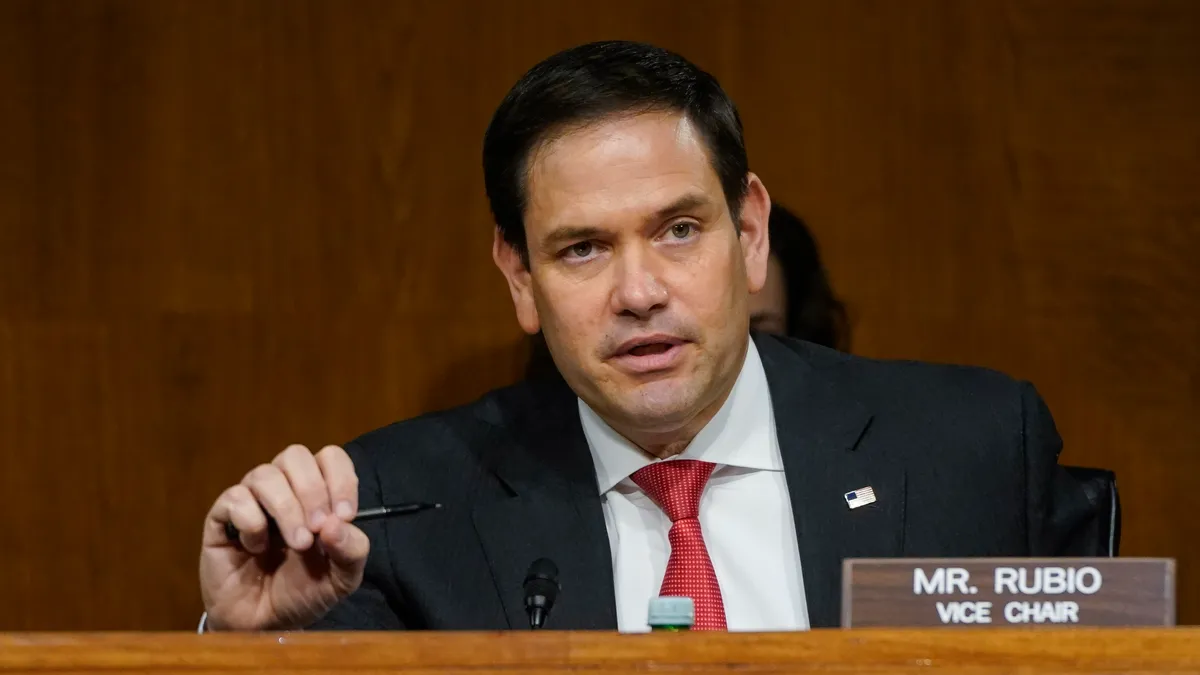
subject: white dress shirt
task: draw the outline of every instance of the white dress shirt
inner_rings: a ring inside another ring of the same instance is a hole
[[[792,509],[779,449],[768,385],[758,352],[751,339],[740,375],[724,405],[681,454],[672,459],[697,459],[717,464],[701,499],[699,517],[705,541],[722,593],[729,631],[808,630],[809,623]],[[670,552],[668,534],[670,519],[629,477],[637,470],[656,461],[621,436],[580,399],[578,406],[582,425],[595,464],[612,555],[618,627],[621,632],[646,632],[648,601],[658,595]]]

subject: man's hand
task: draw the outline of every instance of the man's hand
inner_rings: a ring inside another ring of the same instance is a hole
[[[271,461],[250,471],[239,484],[226,489],[210,508],[204,527],[200,564],[201,593],[208,615],[208,627],[213,630],[277,630],[302,628],[316,621],[361,584],[370,541],[362,531],[350,523],[358,509],[358,481],[352,461],[342,448],[329,445],[314,456],[305,446],[292,445]],[[267,513],[276,521],[283,541],[269,537]],[[230,522],[240,531],[240,542],[228,541],[224,526]]]

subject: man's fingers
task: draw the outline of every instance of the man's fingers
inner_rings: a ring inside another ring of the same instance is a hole
[[[297,550],[307,550],[313,542],[313,537],[304,512],[287,478],[281,469],[273,465],[261,465],[248,473],[243,482],[258,502],[264,506],[277,523],[279,530],[288,546]]]
[[[219,496],[210,512],[210,526],[206,532],[205,545],[212,546],[228,544],[228,540],[225,533],[225,523],[231,523],[239,530],[241,543],[244,549],[251,554],[260,554],[266,550],[269,540],[266,517],[249,488],[244,485],[236,485],[229,488]]]
[[[311,532],[317,532],[331,511],[328,489],[316,460],[308,449],[301,445],[291,445],[274,459],[272,464],[282,470],[302,508],[307,526]]]
[[[321,545],[330,561],[334,584],[343,596],[353,592],[360,584],[370,548],[369,538],[358,527],[335,518],[331,518],[319,533]]]
[[[246,486],[238,485],[228,489],[231,504],[229,512],[230,520],[238,529],[242,546],[248,552],[256,555],[265,552],[269,544],[269,534],[267,518],[251,491]]]
[[[358,509],[358,478],[352,461],[347,453],[340,447],[331,445],[324,448],[316,455],[316,460],[328,489],[329,501],[338,517],[348,522],[353,519]]]

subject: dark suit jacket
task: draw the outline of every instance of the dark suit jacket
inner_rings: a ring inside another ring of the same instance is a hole
[[[839,625],[841,561],[849,557],[950,556],[1047,556],[1069,554],[1068,532],[1087,506],[1076,485],[1056,463],[1062,445],[1047,408],[1032,386],[984,369],[864,359],[793,340],[754,335],[769,383],[777,432],[796,524],[808,610],[813,628]],[[525,629],[522,582],[530,562],[545,556],[558,563],[562,592],[546,626],[550,629],[615,629],[617,624],[610,548],[593,466],[571,390],[560,380],[525,383],[492,392],[473,404],[401,422],[367,434],[346,446],[360,477],[361,507],[404,501],[437,501],[445,509],[363,525],[373,543],[362,587],[312,627],[318,629]],[[866,486],[874,487],[877,503],[849,510],[843,493]]]

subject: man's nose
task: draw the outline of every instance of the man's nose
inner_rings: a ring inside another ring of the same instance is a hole
[[[614,311],[620,314],[630,314],[639,318],[645,318],[665,307],[669,296],[666,285],[663,281],[661,266],[652,252],[635,249],[624,251],[617,262],[615,285],[613,296]]]

